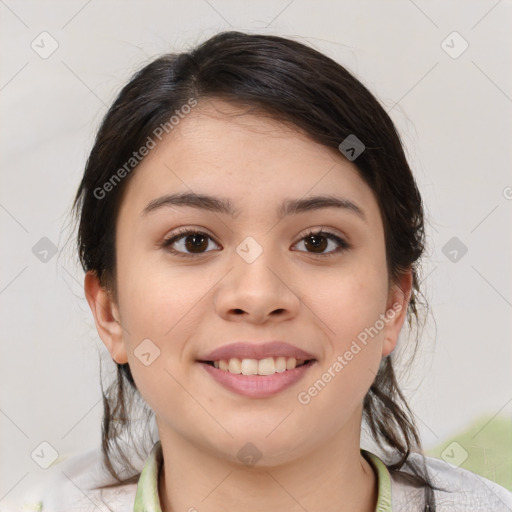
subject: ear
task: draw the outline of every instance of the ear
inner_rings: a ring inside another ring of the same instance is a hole
[[[99,335],[112,357],[117,363],[122,364],[128,362],[125,346],[123,339],[118,308],[108,290],[101,287],[99,279],[94,271],[88,271],[85,276],[84,283],[84,288],[87,301],[94,317],[97,330]]]
[[[398,282],[392,283],[389,292],[385,315],[384,338],[382,354],[383,357],[389,355],[395,348],[398,341],[399,334],[407,316],[407,311],[412,291],[412,284],[413,282],[412,269],[401,275]]]

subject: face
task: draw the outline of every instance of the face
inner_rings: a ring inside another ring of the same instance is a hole
[[[105,302],[106,308],[99,308],[90,300],[101,337],[118,363],[128,362],[140,393],[156,414],[160,435],[185,441],[212,455],[233,460],[248,440],[262,453],[261,464],[273,465],[314,451],[329,439],[360,428],[362,402],[378,370],[381,358],[393,350],[405,316],[405,297],[398,287],[389,286],[382,219],[374,193],[359,175],[355,166],[334,150],[318,144],[293,129],[259,115],[241,113],[240,108],[217,100],[202,102],[141,162],[125,191],[116,226],[117,303]],[[267,397],[248,397],[221,385],[198,360],[201,355],[238,340],[256,344],[278,339],[311,353],[315,360],[291,386]],[[159,198],[177,193],[195,193],[230,202],[231,212],[166,203]],[[316,196],[344,199],[344,205],[282,211],[285,201],[305,200]],[[109,297],[89,281],[89,295],[107,301]],[[400,286],[406,291],[410,283],[406,276]],[[117,324],[104,313],[110,307]]]

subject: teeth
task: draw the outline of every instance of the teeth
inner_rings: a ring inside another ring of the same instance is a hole
[[[240,368],[240,373],[247,375],[254,375],[258,374],[258,361],[253,359],[243,359],[241,362],[234,358],[230,360],[230,366],[233,366],[233,363],[235,363],[236,368]]]
[[[234,374],[253,375],[272,375],[275,373],[281,373],[287,370],[291,370],[303,364],[304,360],[298,360],[293,357],[287,358],[283,356],[275,358],[271,357],[260,360],[252,359],[243,359],[233,358],[226,360],[213,361],[214,367]]]
[[[233,358],[228,361],[228,371],[232,373],[238,374],[242,373],[241,364],[239,360],[237,359]]]

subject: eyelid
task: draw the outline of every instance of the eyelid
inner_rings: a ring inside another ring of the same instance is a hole
[[[340,231],[336,229],[325,226],[316,227],[308,228],[302,231],[298,236],[297,241],[299,241],[308,236],[312,234],[322,234],[327,235],[338,238],[344,241],[348,245],[350,245],[347,236]]]

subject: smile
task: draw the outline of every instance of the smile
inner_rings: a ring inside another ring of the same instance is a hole
[[[277,357],[259,360],[253,359],[241,359],[233,358],[228,360],[210,361],[198,361],[211,377],[225,388],[240,395],[252,398],[265,398],[276,394],[295,384],[304,377],[311,367],[317,363],[316,359],[306,360],[297,360],[293,358]]]

